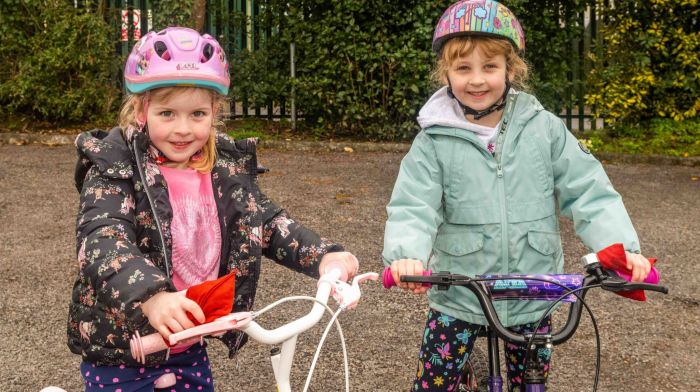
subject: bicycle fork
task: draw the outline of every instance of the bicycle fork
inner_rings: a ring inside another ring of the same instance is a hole
[[[503,382],[500,369],[499,344],[499,339],[495,332],[488,328],[487,329],[488,359],[489,366],[488,389],[489,392],[502,392]]]
[[[545,392],[545,388],[544,365],[539,355],[542,348],[551,350],[551,342],[549,337],[540,338],[536,337],[530,349],[526,362],[523,384],[524,388],[520,388],[525,392]],[[486,333],[488,348],[489,365],[488,392],[503,392],[503,380],[500,367],[500,361],[499,336],[487,326]]]

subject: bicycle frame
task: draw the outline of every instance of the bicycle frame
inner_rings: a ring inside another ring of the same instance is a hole
[[[336,314],[345,309],[351,309],[357,304],[361,296],[359,283],[367,279],[378,280],[378,273],[367,273],[356,276],[351,284],[339,280],[343,272],[339,269],[333,269],[319,279],[315,297],[290,297],[284,298],[257,312],[237,312],[220,318],[210,323],[200,325],[168,336],[170,346],[190,344],[199,340],[205,336],[221,334],[229,330],[237,330],[245,333],[254,340],[267,345],[281,345],[280,349],[272,350],[270,357],[278,392],[291,392],[290,376],[298,335],[315,326],[321,319],[325,311],[330,309],[327,304],[328,298],[332,295],[339,304],[339,309]],[[253,319],[280,303],[296,299],[307,299],[315,302],[311,310],[308,314],[275,329],[269,330],[264,328]],[[156,333],[142,337],[137,334],[131,339],[131,349],[133,357],[142,364],[145,360],[145,355],[168,349],[167,345],[160,334]],[[160,384],[159,388],[175,384],[168,380],[168,385]],[[348,378],[346,372],[346,388]]]

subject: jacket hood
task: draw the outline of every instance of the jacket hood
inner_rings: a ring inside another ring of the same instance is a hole
[[[75,172],[75,184],[79,193],[82,189],[83,181],[88,171],[92,165],[96,165],[102,174],[111,178],[125,179],[133,177],[132,155],[128,146],[125,141],[120,128],[116,127],[109,131],[97,129],[81,133],[75,140],[78,156]]]
[[[447,86],[444,86],[434,93],[419,112],[417,120],[422,129],[426,129],[430,127],[436,126],[469,130],[475,133],[474,127],[470,127],[470,123],[466,119],[458,102],[447,94]],[[529,94],[510,89],[509,95],[517,94],[518,98],[516,104],[513,115],[522,120],[527,121],[544,108],[541,105],[535,97]]]

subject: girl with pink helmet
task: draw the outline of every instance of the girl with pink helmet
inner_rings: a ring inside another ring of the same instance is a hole
[[[86,391],[124,391],[151,390],[177,380],[168,390],[214,391],[212,375],[205,344],[198,343],[185,348],[145,356],[145,367],[131,354],[129,340],[137,332],[141,337],[158,331],[164,338],[205,321],[199,305],[180,293],[188,287],[232,273],[235,277],[235,297],[232,312],[252,309],[263,255],[287,267],[315,278],[330,265],[340,265],[352,277],[358,269],[357,259],[338,244],[324,238],[298,223],[263,194],[257,184],[256,140],[234,140],[216,130],[217,119],[230,85],[229,66],[223,49],[215,39],[187,28],[171,27],[159,32],[149,32],[135,45],[125,64],[124,77],[128,95],[121,110],[119,126],[109,131],[95,130],[81,134],[76,141],[79,157],[75,175],[77,189],[81,193],[77,224],[77,252],[79,267],[69,308],[68,345],[71,351],[82,356],[81,371]],[[220,337],[232,357],[246,341],[246,336],[230,332]]]
[[[433,38],[433,50],[438,55],[434,78],[442,86],[419,111],[418,121],[422,129],[402,162],[387,211],[383,258],[397,283],[402,275],[420,275],[426,269],[470,276],[494,274],[562,274],[564,264],[557,212],[573,220],[577,235],[594,253],[614,243],[623,243],[627,251],[627,266],[637,282],[643,280],[650,271],[650,264],[641,254],[637,236],[619,194],[614,190],[601,165],[567,129],[556,115],[545,110],[535,97],[525,92],[528,68],[521,56],[525,48],[523,29],[514,14],[504,5],[492,0],[461,0],[450,6],[438,21]],[[448,290],[428,289],[413,283],[400,283],[403,288],[419,294],[427,292],[430,309],[422,339],[413,391],[456,391],[477,336],[487,323],[476,297],[464,287],[452,287]],[[520,332],[531,332],[549,304],[532,302],[505,301],[495,304],[499,317],[504,325]],[[525,348],[507,343],[505,351],[510,391],[521,390]],[[548,371],[551,351],[539,353],[542,367]],[[548,317],[543,328],[548,331],[552,322]]]

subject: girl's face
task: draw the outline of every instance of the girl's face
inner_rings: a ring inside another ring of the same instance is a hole
[[[190,89],[188,93],[174,93],[166,100],[151,98],[147,110],[147,120],[149,137],[156,148],[170,160],[163,165],[170,167],[182,169],[187,168],[191,157],[200,151],[207,142],[211,132],[215,113],[213,111],[213,100],[210,93],[202,89]]]
[[[451,85],[454,95],[465,105],[479,111],[487,109],[492,105],[500,100],[505,90],[507,69],[505,56],[501,54],[490,57],[486,56],[481,49],[475,48],[469,55],[457,57],[447,69],[447,77]],[[487,126],[495,126],[502,115],[502,111],[496,111],[478,120],[474,120],[473,115],[466,115],[470,122]]]

